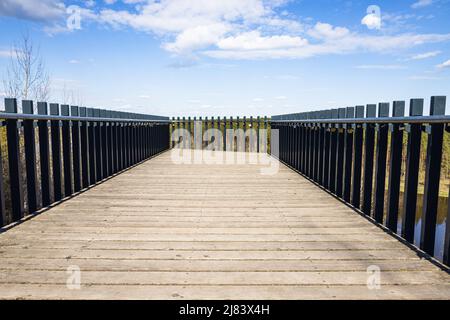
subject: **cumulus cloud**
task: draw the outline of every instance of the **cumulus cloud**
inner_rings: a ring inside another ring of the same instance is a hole
[[[139,30],[157,32],[181,32],[185,30],[199,26],[213,25],[218,23],[227,24],[232,24],[255,23],[261,19],[269,17],[273,12],[273,8],[279,5],[279,1],[271,2],[260,0],[234,0],[220,1],[198,0],[162,0],[157,2],[149,1],[144,4],[135,12],[123,10],[118,11],[110,9],[100,10],[99,19],[105,23],[111,24],[115,26],[130,26]]]
[[[12,56],[13,54],[14,53],[10,50],[0,50],[0,58],[7,58]]]
[[[450,68],[450,60],[448,60],[438,65],[437,66],[437,67],[442,69],[446,68]]]
[[[153,33],[163,39],[162,48],[172,53],[180,55],[203,55],[215,58],[234,59],[300,58],[329,54],[345,54],[359,52],[383,52],[396,49],[411,48],[422,44],[446,41],[450,40],[450,34],[419,34],[407,33],[392,35],[376,35],[351,32],[348,28],[321,22],[310,25],[288,15],[278,14],[277,10],[287,1],[245,0],[211,1],[200,0],[162,0],[158,2],[149,1],[139,6],[135,11],[104,9],[99,12],[97,20],[114,28],[129,27],[139,30]],[[362,22],[372,29],[380,24],[379,15],[369,13]]]
[[[177,35],[174,42],[167,43],[163,45],[166,50],[177,53],[190,52],[193,50],[201,48],[217,43],[226,32],[229,31],[229,26],[223,24],[217,23],[219,24],[207,25],[203,25],[187,29]]]
[[[285,48],[289,48],[300,47],[309,44],[307,40],[300,37],[283,35],[279,36],[261,36],[260,31],[251,31],[234,36],[225,38],[221,40],[217,43],[217,47],[224,50],[265,50]]]
[[[393,70],[404,69],[407,67],[400,65],[359,65],[354,68],[361,69],[384,70]]]
[[[411,7],[414,9],[422,8],[430,5],[433,3],[433,0],[418,0],[418,1],[412,4]]]
[[[121,0],[122,5],[117,7],[107,6],[115,0],[101,0],[95,7],[80,9],[82,21],[98,23],[111,28],[129,28],[150,34],[161,41],[161,47],[175,56],[187,57],[190,65],[202,56],[229,59],[245,59],[306,58],[319,55],[340,54],[347,54],[363,52],[386,52],[403,49],[408,49],[425,44],[450,41],[450,34],[426,34],[408,33],[372,34],[352,31],[345,27],[322,22],[313,23],[311,19],[301,20],[283,9],[288,0],[226,0],[221,1],[201,0]],[[62,0],[0,0],[0,15],[7,15],[32,19],[43,19],[47,21],[52,17],[60,17],[59,22],[46,25],[46,31],[52,34],[59,32],[67,32],[65,25],[65,8]],[[381,18],[371,11],[361,22],[370,28],[374,28],[381,24]],[[424,59],[433,53],[426,53],[413,59]],[[181,59],[182,63],[175,63],[174,67],[186,65]]]
[[[341,38],[346,36],[350,33],[348,29],[343,27],[334,27],[327,23],[323,23],[319,22],[307,33],[311,36],[318,39],[336,39]]]
[[[349,33],[349,34],[338,39],[327,39],[318,43],[306,43],[301,46],[286,48],[272,48],[263,50],[259,49],[255,50],[224,50],[216,49],[203,51],[204,54],[210,57],[232,59],[264,59],[287,58],[306,58],[319,55],[334,54],[347,54],[359,52],[386,52],[408,48],[428,43],[434,43],[450,40],[450,34],[406,34],[387,36],[389,35],[378,36]]]
[[[437,56],[438,55],[442,52],[440,51],[429,51],[431,52],[427,52],[418,54],[412,56],[408,59],[406,60],[422,60]]]
[[[40,1],[32,0],[0,0],[0,16],[7,16],[14,17],[22,19],[26,19],[40,21],[46,21],[58,19],[62,17],[65,13],[65,6],[63,2],[59,0],[38,0]]]

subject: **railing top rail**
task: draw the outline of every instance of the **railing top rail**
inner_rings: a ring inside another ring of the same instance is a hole
[[[22,113],[18,113],[17,99],[11,98],[5,98],[5,111],[0,111],[0,118],[5,119],[38,120],[55,120],[88,121],[129,122],[137,122],[135,121],[158,123],[164,122],[166,123],[171,121],[169,117],[118,111],[102,109],[73,106],[66,104],[62,104],[42,102],[37,102],[37,114],[34,113],[33,106],[33,101],[29,100],[22,100]]]
[[[394,101],[392,104],[392,115],[390,115],[390,103],[385,102],[376,104],[359,105],[354,107],[341,108],[307,112],[271,116],[271,122],[306,123],[449,123],[450,116],[445,115],[446,96],[431,96],[430,116],[423,116],[424,99],[410,99],[409,113],[405,117],[405,101]]]
[[[269,116],[246,116],[242,117],[238,116],[223,116],[205,117],[199,116],[201,117],[172,117],[171,121],[174,123],[179,122],[190,122],[194,121],[211,122],[249,122],[247,123],[254,122],[270,122],[271,120]]]
[[[421,116],[399,117],[389,117],[379,118],[375,117],[365,118],[350,118],[336,119],[332,118],[326,119],[289,120],[277,120],[272,119],[271,122],[282,123],[322,123],[341,124],[350,123],[348,124],[363,123],[376,123],[380,124],[387,123],[450,123],[450,115],[444,115],[440,116]]]
[[[168,119],[148,119],[118,118],[100,117],[66,116],[47,115],[31,114],[25,114],[2,112],[0,110],[0,119],[7,119],[30,120],[59,120],[74,121],[105,122],[138,122],[161,123],[168,123],[171,121]]]

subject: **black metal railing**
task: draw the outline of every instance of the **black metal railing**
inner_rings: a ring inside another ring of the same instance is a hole
[[[369,105],[277,116],[271,118],[272,129],[278,129],[280,136],[280,148],[279,159],[288,165],[360,211],[375,222],[383,225],[411,244],[415,244],[415,236],[419,236],[419,248],[431,256],[435,256],[435,244],[439,189],[444,180],[449,178],[449,137],[445,140],[447,145],[443,147],[445,130],[449,132],[450,116],[445,115],[446,96],[431,97],[430,116],[423,116],[423,99],[410,99],[409,116],[405,116],[405,101],[394,101],[391,116],[389,103],[373,104]],[[445,233],[443,241],[443,262],[450,266],[450,206],[447,204]],[[418,189],[420,169],[419,162],[424,165],[423,206],[419,213],[420,225],[416,221],[416,212],[418,208]],[[425,159],[421,160],[421,145],[426,143]],[[441,170],[446,170],[445,177],[441,177]],[[443,162],[443,149],[447,152]],[[420,234],[415,234],[416,225]],[[443,188],[450,188],[444,183]]]
[[[172,147],[191,149],[212,149],[226,151],[255,152],[268,152],[267,148],[270,144],[270,123],[267,116],[261,117],[238,117],[210,117],[182,117],[172,118],[172,131],[179,130],[184,131],[175,136],[172,136]],[[216,129],[219,134],[214,134],[210,129]],[[196,129],[200,134],[196,137]]]
[[[31,214],[42,208],[80,191],[169,148],[169,135],[170,119],[164,117],[73,106],[38,102],[36,115],[32,100],[22,100],[22,113],[18,113],[17,99],[5,99],[5,112],[0,112],[1,126],[6,126],[6,136],[3,130],[0,142],[7,145],[7,153],[2,157],[8,160],[4,162],[0,153],[0,197],[0,227],[19,220],[27,214]],[[5,200],[5,186],[8,196]],[[7,166],[8,170],[4,170],[3,165]]]

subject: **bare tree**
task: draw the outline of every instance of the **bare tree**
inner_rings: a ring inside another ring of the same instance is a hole
[[[73,88],[68,87],[66,82],[64,82],[61,91],[61,100],[62,104],[68,104],[78,106],[83,106],[84,101],[82,93],[78,90],[75,91]]]
[[[28,33],[23,35],[19,44],[15,44],[11,50],[11,59],[6,71],[6,74],[3,80],[5,94],[9,97],[20,99],[35,99],[39,101],[44,101],[48,100],[50,92],[50,78],[45,66],[44,62],[39,49],[35,47]]]

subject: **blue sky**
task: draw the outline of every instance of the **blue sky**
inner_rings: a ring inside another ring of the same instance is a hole
[[[194,116],[267,115],[333,108],[435,95],[450,95],[450,0],[325,1],[247,0],[98,0],[94,1],[32,0],[2,0],[0,4],[0,75],[4,77],[11,47],[25,31],[38,43],[51,75],[51,101],[61,102],[68,92],[75,97],[69,103],[120,110],[176,116]]]

